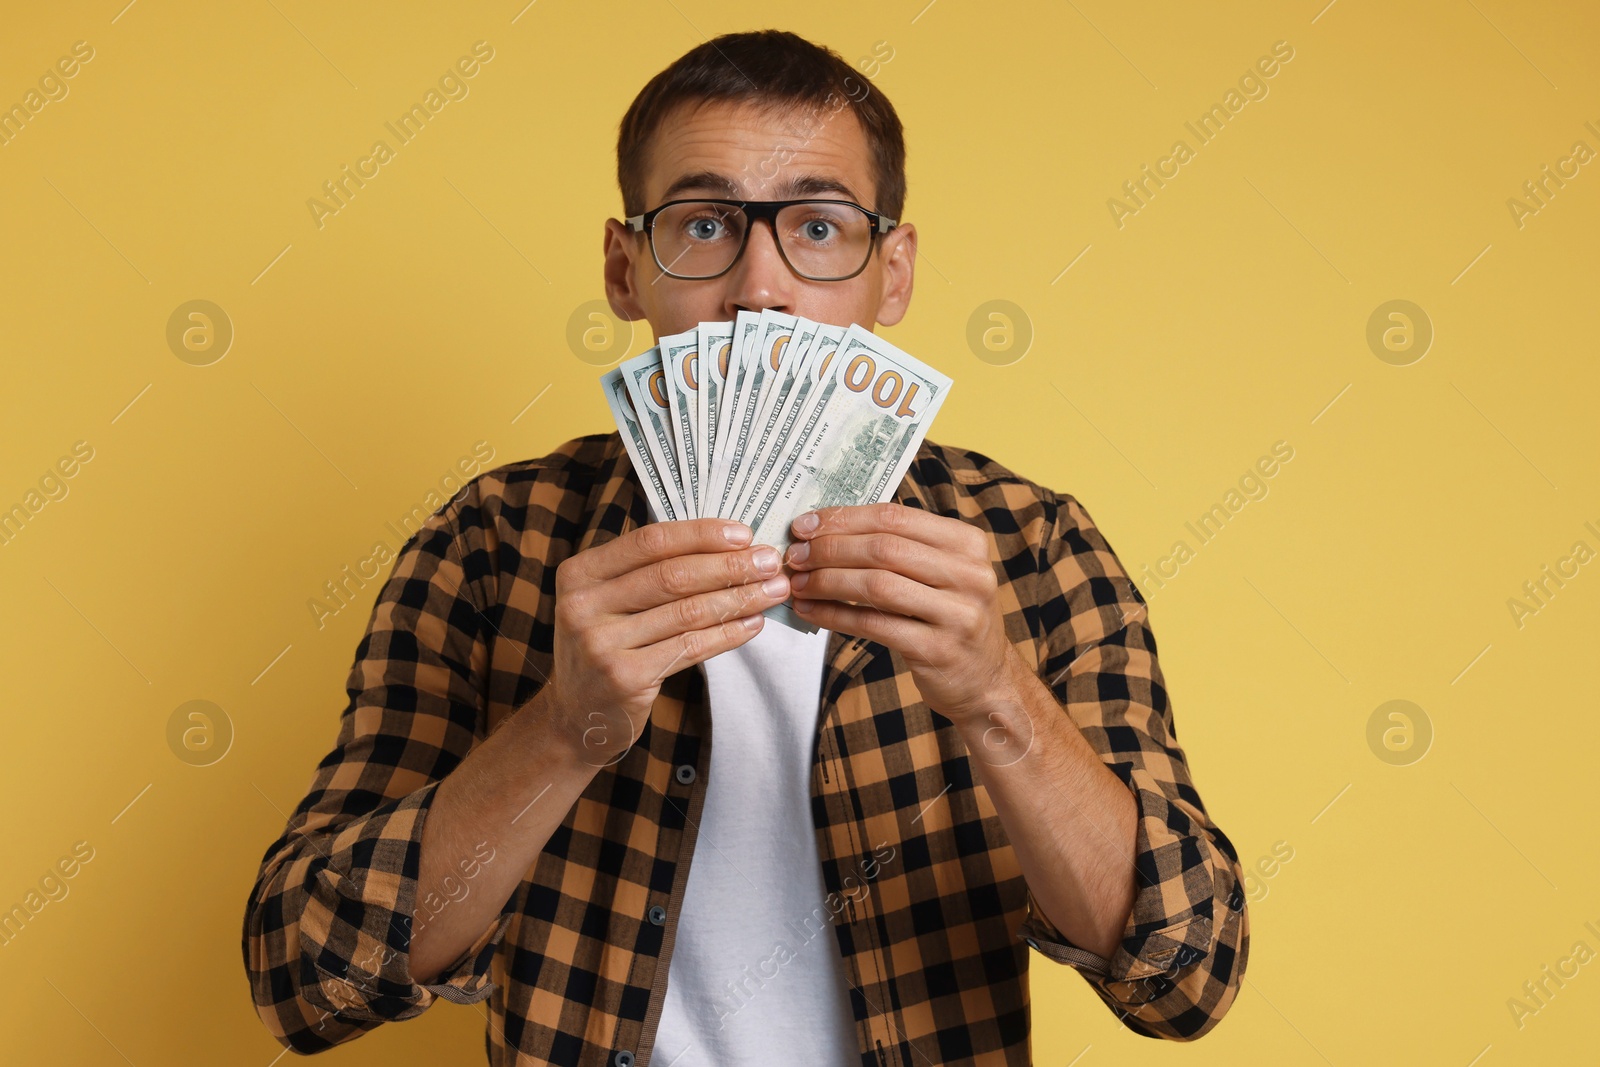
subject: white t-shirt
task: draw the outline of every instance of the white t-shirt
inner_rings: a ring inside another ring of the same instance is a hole
[[[828,910],[811,811],[810,774],[821,706],[820,692],[828,630],[806,635],[768,619],[758,635],[738,648],[705,660],[712,719],[711,767],[681,913],[667,921],[677,923],[666,994],[651,1059],[652,1067],[711,1067],[768,1062],[816,1064],[859,1063],[860,1057],[844,968]]]

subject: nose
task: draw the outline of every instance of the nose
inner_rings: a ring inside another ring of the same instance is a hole
[[[788,314],[794,314],[796,277],[782,258],[773,228],[769,220],[756,220],[752,224],[745,249],[739,260],[729,272],[724,312],[726,318],[733,319],[739,309],[760,310],[769,308]]]

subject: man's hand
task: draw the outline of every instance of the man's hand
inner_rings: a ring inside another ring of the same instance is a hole
[[[603,545],[568,558],[557,567],[550,702],[557,714],[570,724],[573,745],[583,762],[600,767],[619,760],[640,734],[665,677],[747,642],[762,628],[762,611],[787,599],[790,591],[777,550],[765,545],[750,547],[751,528],[725,519],[705,518],[647,524]]]
[[[414,979],[428,983],[470,946],[491,923],[600,768],[620,760],[640,734],[662,682],[671,673],[744,643],[761,630],[761,611],[788,598],[789,588],[775,548],[750,546],[751,528],[719,518],[650,524],[565,560],[556,569],[552,673],[546,685],[442,780],[423,829],[416,899],[448,898],[451,904],[413,930],[408,965]],[[452,895],[460,862],[477,853],[478,841],[494,849],[494,862],[483,864],[470,892],[458,900]],[[761,582],[775,578],[769,593]]]
[[[981,713],[984,696],[1005,670],[1013,669],[1016,654],[1005,633],[987,538],[978,528],[949,517],[894,503],[825,507],[795,518],[788,558],[796,612],[820,627],[868,638],[902,654],[927,704],[953,721]]]

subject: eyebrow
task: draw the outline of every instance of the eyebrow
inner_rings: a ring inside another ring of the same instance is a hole
[[[741,199],[737,183],[725,175],[711,171],[699,171],[681,176],[672,182],[662,194],[662,202],[670,200],[686,192],[708,192],[725,199]],[[807,198],[829,193],[839,194],[855,202],[860,202],[853,189],[843,181],[822,175],[802,174],[791,178],[777,187],[778,197]]]

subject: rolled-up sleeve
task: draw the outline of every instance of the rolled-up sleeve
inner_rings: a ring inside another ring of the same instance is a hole
[[[1130,919],[1110,960],[1072,944],[1042,913],[1030,889],[1027,916],[1017,933],[1046,958],[1075,968],[1128,1029],[1144,1036],[1191,1041],[1215,1027],[1237,995],[1248,957],[1249,927],[1242,870],[1233,844],[1208,816],[1176,737],[1173,713],[1157,658],[1146,603],[1086,511],[1071,495],[1050,494],[1056,517],[1040,561],[1039,619],[1044,642],[1039,673],[1085,737],[1134,796],[1138,811],[1135,846],[1136,888]]]
[[[490,996],[489,965],[511,919],[511,900],[470,947],[429,983],[415,983],[409,972],[409,948],[418,895],[422,831],[439,783],[484,736],[482,681],[487,659],[481,615],[461,561],[485,557],[459,529],[459,514],[476,502],[473,485],[429,518],[398,554],[355,655],[335,747],[318,765],[306,795],[264,856],[247,904],[243,932],[244,961],[258,1015],[282,1045],[305,1054],[345,1042],[385,1022],[414,1018],[439,998],[468,1004]],[[474,856],[474,862],[493,862],[491,850]]]

